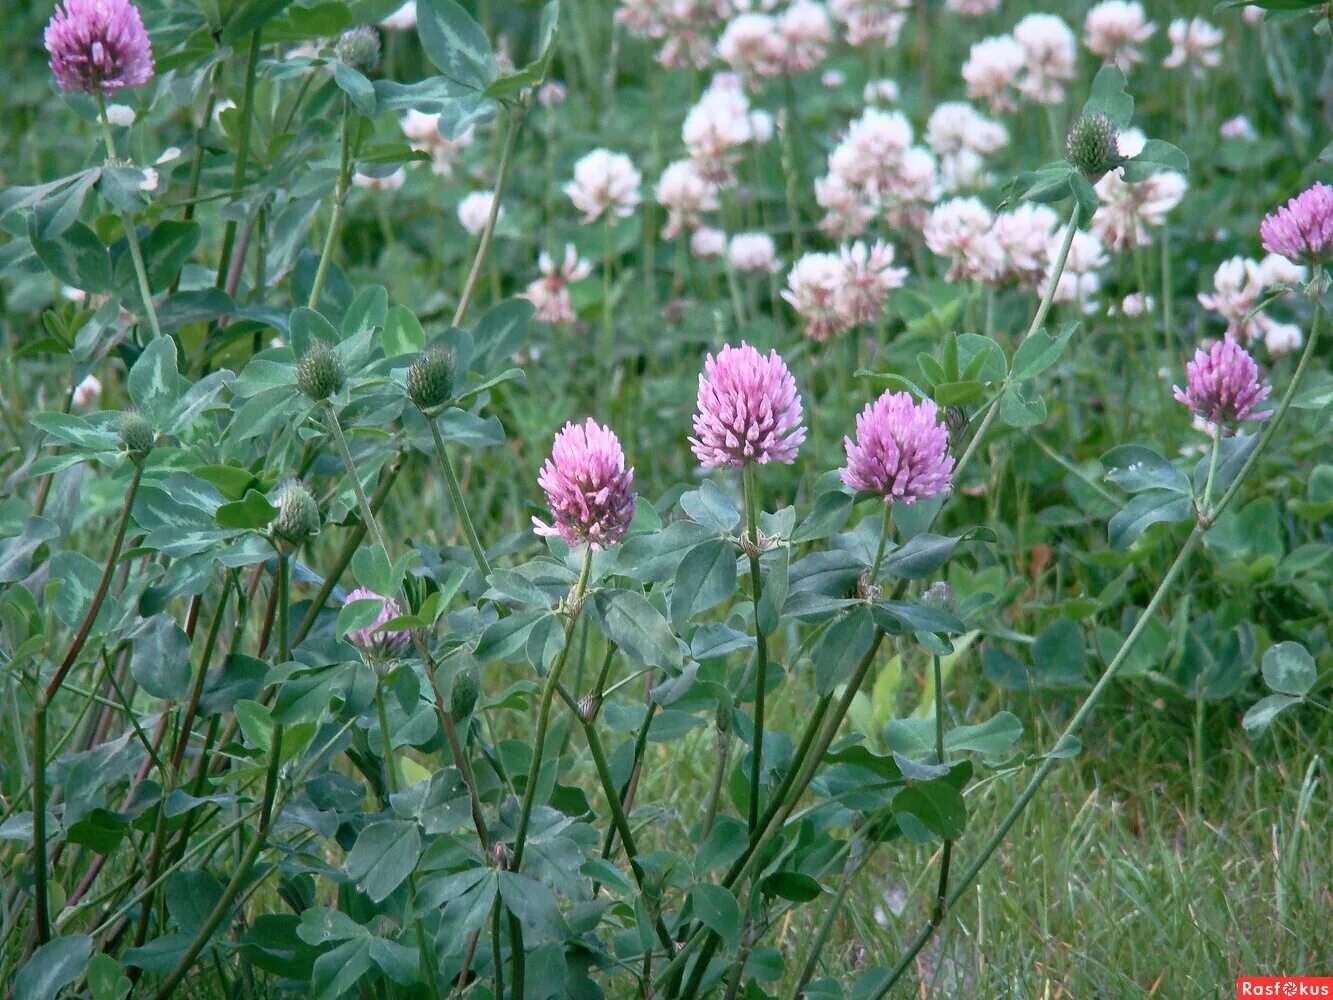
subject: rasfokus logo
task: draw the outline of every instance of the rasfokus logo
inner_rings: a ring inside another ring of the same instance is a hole
[[[1333,998],[1333,977],[1250,977],[1242,976],[1237,979],[1237,994],[1238,1000],[1245,998],[1316,998],[1324,997]]]

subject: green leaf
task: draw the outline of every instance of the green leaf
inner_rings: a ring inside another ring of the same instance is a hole
[[[1070,179],[1077,175],[1067,162],[1060,160],[1043,166],[1034,171],[1022,173],[1016,180],[1016,187],[1022,199],[1043,203],[1058,202],[1070,195]]]
[[[736,568],[737,560],[735,548],[731,542],[721,539],[712,539],[690,550],[678,567],[672,589],[670,604],[671,623],[678,631],[682,631],[690,618],[697,614],[717,606],[735,593],[737,578]]]
[[[587,609],[602,632],[633,659],[647,666],[679,668],[683,662],[680,647],[665,618],[643,595],[632,590],[598,590]]]
[[[1189,169],[1188,158],[1185,153],[1173,145],[1159,139],[1149,139],[1139,154],[1125,162],[1123,166],[1123,177],[1126,182],[1137,183],[1146,180],[1154,174],[1166,171],[1187,174]]]
[[[1046,404],[1041,396],[1025,397],[1016,385],[1011,385],[1005,392],[1000,401],[1000,416],[1008,426],[1020,428],[1032,427],[1043,423],[1046,417]]]
[[[345,941],[315,961],[310,978],[310,992],[313,1000],[333,1000],[344,995],[361,981],[371,967],[369,937],[359,937]]]
[[[913,537],[905,544],[893,550],[886,555],[881,565],[881,575],[902,579],[913,580],[928,576],[943,566],[960,540],[958,537],[923,533]]]
[[[257,530],[265,527],[276,517],[278,510],[258,491],[252,489],[247,491],[243,499],[223,504],[216,511],[215,520],[219,527],[226,529],[247,530]]]
[[[895,815],[911,815],[932,832],[945,839],[957,839],[964,831],[966,823],[966,807],[962,794],[945,777],[935,780],[911,784],[899,791],[893,798],[892,807]]]
[[[1168,460],[1152,449],[1139,445],[1122,445],[1112,449],[1102,456],[1101,461],[1106,470],[1106,478],[1127,492],[1137,493],[1152,489],[1164,489],[1177,494],[1189,496],[1193,493],[1189,479]]]
[[[473,368],[481,372],[489,371],[510,357],[525,345],[535,308],[527,299],[511,298],[499,303],[486,312],[476,327],[474,338],[476,349]]]
[[[800,903],[812,901],[821,895],[822,889],[818,881],[809,875],[793,871],[779,871],[766,876],[761,883],[761,888],[767,894]]]
[[[347,339],[385,325],[388,313],[387,292],[383,285],[376,285],[365,288],[356,296],[344,315],[340,327],[340,335],[342,339]]]
[[[1023,732],[1022,722],[1012,713],[1004,710],[985,722],[974,725],[955,727],[945,735],[945,749],[952,752],[969,751],[979,753],[992,760],[1001,758],[1007,754]]]
[[[1250,739],[1256,739],[1265,732],[1276,716],[1290,707],[1301,702],[1299,697],[1282,694],[1273,694],[1262,699],[1248,710],[1242,720],[1242,725]]]
[[[543,937],[564,937],[568,932],[568,928],[557,904],[555,896],[545,884],[526,874],[516,872],[500,871],[499,876],[499,891],[504,903],[523,925]]]
[[[152,696],[165,700],[178,700],[187,693],[191,677],[190,658],[190,643],[184,632],[170,615],[162,614],[152,619],[146,630],[134,639],[130,666],[131,674],[139,685]]]
[[[1094,79],[1088,100],[1083,107],[1083,114],[1103,114],[1119,128],[1125,128],[1132,118],[1134,107],[1134,99],[1126,91],[1127,82],[1124,73],[1114,65],[1108,64],[1101,68]]]
[[[1221,439],[1218,461],[1214,477],[1212,497],[1214,501],[1227,489],[1239,474],[1241,469],[1258,445],[1259,435],[1237,435]],[[1204,492],[1212,455],[1205,449],[1205,454],[1196,465],[1193,475],[1194,492],[1200,496]]]
[[[346,859],[344,867],[347,873],[375,903],[382,902],[402,883],[415,868],[421,849],[420,835],[416,822],[387,821],[372,824],[362,830]]]
[[[53,1000],[64,987],[74,982],[83,975],[92,952],[93,942],[90,936],[81,934],[56,938],[36,949],[16,977],[13,984],[14,1000]]]
[[[1038,330],[1019,345],[1012,362],[1012,373],[1015,380],[1024,381],[1032,378],[1049,368],[1059,360],[1071,338],[1078,328],[1078,322],[1065,324],[1058,337],[1052,337],[1043,330]]]
[[[336,347],[342,339],[337,329],[320,313],[313,309],[302,306],[293,310],[289,318],[289,325],[292,346],[298,358],[305,354],[317,340]]]
[[[171,285],[200,242],[201,228],[198,223],[173,220],[166,220],[157,224],[142,242],[142,251],[151,288],[160,289]]]
[[[239,727],[248,745],[265,754],[270,750],[274,725],[271,712],[264,704],[244,698],[236,703],[234,711]]]
[[[472,90],[482,92],[497,74],[489,42],[483,30],[464,9],[452,0],[419,0],[417,7],[419,32],[423,48],[428,58],[445,77]]]
[[[687,492],[682,495],[679,502],[683,512],[694,521],[720,533],[730,532],[739,524],[741,517],[740,511],[727,495],[711,480],[705,480],[697,490]]]
[[[112,270],[109,250],[93,230],[81,223],[75,222],[55,239],[43,240],[36,234],[36,219],[34,215],[29,221],[29,235],[34,251],[45,266],[62,283],[93,293],[108,293],[112,287]]]
[[[81,449],[99,452],[116,450],[119,442],[119,436],[112,431],[94,427],[84,419],[74,415],[53,411],[35,414],[28,420],[32,425],[61,441]]]
[[[1175,522],[1189,519],[1193,512],[1193,504],[1190,498],[1173,491],[1155,489],[1140,494],[1133,498],[1125,508],[1113,516],[1108,526],[1108,541],[1112,548],[1118,550],[1126,549],[1153,524],[1161,522]]]
[[[710,882],[696,883],[690,893],[695,912],[701,922],[721,938],[728,952],[733,951],[739,946],[741,933],[741,912],[735,896],[726,888]]]
[[[717,819],[705,840],[699,847],[695,859],[695,870],[701,874],[728,867],[744,854],[749,842],[748,828],[745,823],[734,817],[721,816]]]
[[[236,8],[232,15],[223,26],[220,35],[221,43],[230,45],[259,29],[283,12],[291,4],[293,0],[247,0]]]
[[[87,970],[87,983],[92,995],[92,1000],[122,1000],[129,995],[133,985],[131,981],[124,973],[121,963],[107,953],[98,953],[92,957]]]
[[[415,314],[404,306],[399,305],[389,309],[381,337],[381,345],[386,357],[391,358],[403,355],[419,353],[424,349],[426,341],[425,332]]]
[[[1082,633],[1077,623],[1068,619],[1058,619],[1041,632],[1033,646],[1033,656],[1040,682],[1046,686],[1069,687],[1082,685],[1086,680],[1086,664],[1087,654]]]
[[[823,635],[810,655],[814,667],[816,691],[822,695],[830,693],[849,678],[857,665],[873,645],[877,630],[870,608],[858,606],[834,623]]]
[[[357,70],[343,63],[335,64],[333,76],[336,86],[348,95],[355,107],[364,114],[373,114],[376,109],[376,97],[375,90],[370,80]]]
[[[164,429],[169,413],[178,399],[179,375],[176,344],[172,338],[163,336],[150,343],[131,368],[127,382],[128,393],[138,410],[158,429]]]
[[[1312,689],[1317,679],[1317,668],[1314,660],[1302,644],[1291,641],[1287,641],[1275,645],[1265,652],[1262,663],[1263,677],[1269,688],[1278,693],[1296,696],[1304,696]]]

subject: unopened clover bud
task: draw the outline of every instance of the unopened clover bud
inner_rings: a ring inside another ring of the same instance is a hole
[[[335,350],[328,344],[317,341],[299,361],[297,369],[297,380],[300,390],[311,399],[317,402],[326,400],[341,390],[345,383],[345,373],[342,362]]]
[[[381,45],[379,35],[372,27],[361,25],[344,31],[334,44],[334,54],[339,61],[358,70],[372,70],[379,64]]]
[[[501,841],[496,841],[492,847],[491,854],[491,862],[494,867],[503,870],[507,870],[512,858],[512,853],[508,845]]]
[[[1088,181],[1095,182],[1108,171],[1120,165],[1117,127],[1106,115],[1099,113],[1084,113],[1076,119],[1067,135],[1066,150],[1068,160]]]
[[[458,722],[468,717],[477,703],[480,693],[480,682],[479,673],[475,664],[470,664],[455,674],[450,699],[450,714],[454,722]]]
[[[443,405],[452,397],[457,364],[451,351],[437,348],[429,351],[408,368],[406,380],[407,394],[412,403],[424,412]]]
[[[588,724],[592,723],[596,716],[598,708],[598,699],[593,695],[589,694],[580,700],[577,707],[577,712],[580,719],[584,724]]]
[[[150,422],[141,414],[135,411],[126,411],[120,418],[119,431],[121,443],[127,453],[136,460],[140,460],[153,450],[156,434]]]
[[[321,520],[317,502],[308,487],[300,481],[290,480],[280,487],[274,502],[278,512],[272,522],[272,529],[275,535],[297,547],[320,532]]]

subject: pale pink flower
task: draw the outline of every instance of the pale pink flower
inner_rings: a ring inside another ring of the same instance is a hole
[[[1061,18],[1051,14],[1035,13],[1022,18],[1013,30],[1013,37],[1026,53],[1026,71],[1018,84],[1019,91],[1034,102],[1045,104],[1059,104],[1065,99],[1065,85],[1074,77],[1077,55],[1076,39],[1073,32]]]
[[[1060,222],[1057,213],[1047,205],[1024,202],[1011,211],[995,215],[993,233],[1004,255],[1004,264],[998,282],[1012,281],[1025,288],[1038,288],[1047,274],[1052,239]]]
[[[717,185],[702,175],[692,160],[681,160],[669,164],[663,172],[655,188],[655,198],[668,212],[667,220],[661,234],[663,239],[674,240],[683,230],[698,227],[702,213],[719,210]]]
[[[354,185],[367,190],[381,192],[391,192],[399,190],[404,186],[406,179],[406,171],[401,167],[382,177],[355,172],[352,179]]]
[[[982,155],[990,155],[1005,147],[1009,141],[1009,131],[1001,124],[982,115],[970,103],[953,101],[939,103],[932,112],[927,122],[925,138],[930,148],[940,157],[966,150]]]
[[[1203,307],[1218,313],[1227,323],[1227,336],[1250,341],[1256,336],[1255,316],[1250,315],[1265,289],[1264,274],[1255,261],[1236,256],[1225,261],[1216,269],[1213,279],[1213,292],[1198,294],[1197,299]]]
[[[475,133],[473,126],[467,126],[452,139],[446,138],[439,132],[440,115],[424,113],[411,109],[405,113],[400,122],[400,126],[413,149],[427,152],[431,157],[431,169],[436,175],[447,178],[452,176],[454,168],[460,160],[463,152],[473,144]]]
[[[568,95],[568,90],[564,83],[554,80],[550,80],[543,84],[537,91],[537,101],[544,108],[552,108],[564,103]]]
[[[809,71],[823,61],[832,40],[832,28],[828,15],[823,6],[810,0],[794,0],[777,19],[777,31],[784,43],[782,62],[784,72],[792,75]]]
[[[732,181],[731,169],[741,147],[755,138],[754,126],[748,100],[740,88],[731,86],[729,81],[716,79],[686,115],[682,127],[682,138],[688,155],[705,178],[720,184],[728,184]]]
[[[409,0],[380,21],[380,27],[390,31],[410,31],[416,29],[418,21],[417,6],[416,0]]]
[[[888,78],[870,81],[863,87],[863,99],[867,105],[882,104],[892,104],[898,102],[900,95],[900,88],[896,82]]]
[[[1245,115],[1239,115],[1228,119],[1222,123],[1219,129],[1220,138],[1250,142],[1258,140],[1258,134],[1249,120]]]
[[[1063,271],[1057,283],[1053,302],[1078,305],[1085,314],[1095,311],[1095,299],[1101,288],[1101,278],[1099,272],[1109,264],[1109,258],[1101,241],[1093,234],[1087,231],[1079,230],[1074,233]],[[1053,234],[1048,249],[1050,262],[1046,279],[1053,268],[1063,234]]]
[[[1172,51],[1162,64],[1168,68],[1187,67],[1194,77],[1203,77],[1208,69],[1216,68],[1221,62],[1220,46],[1225,36],[1221,30],[1202,18],[1197,16],[1189,19],[1181,18],[1173,19],[1168,28],[1168,37],[1172,45]]]
[[[849,123],[846,134],[830,155],[828,163],[830,172],[838,175],[850,185],[873,194],[879,193],[890,186],[901,165],[903,156],[912,145],[913,135],[911,124],[902,113],[868,108],[856,119]]]
[[[1139,46],[1147,42],[1156,31],[1156,25],[1148,21],[1142,4],[1134,0],[1104,0],[1089,10],[1084,23],[1084,41],[1087,48],[1106,63],[1113,64],[1126,73],[1143,58]]]
[[[731,268],[742,273],[775,273],[781,265],[776,252],[776,248],[773,238],[765,232],[737,233],[731,237],[728,250],[728,257]]]
[[[717,43],[717,55],[734,70],[751,79],[773,77],[782,72],[785,46],[777,31],[776,19],[766,14],[760,13],[742,13],[730,20]]]
[[[1153,297],[1137,291],[1126,296],[1121,305],[1121,311],[1124,316],[1131,318],[1141,318],[1150,314],[1155,309],[1155,301]]]
[[[928,247],[934,254],[950,259],[949,281],[993,282],[1002,274],[1005,263],[1005,255],[994,233],[994,217],[991,211],[975,197],[953,199],[942,203],[931,210],[925,222],[923,236]]]
[[[841,294],[845,281],[845,267],[839,256],[829,253],[812,252],[806,254],[797,260],[788,275],[787,287],[782,293],[782,297],[806,322],[806,335],[815,341],[825,341],[846,331],[850,324],[842,307]]]
[[[522,296],[535,305],[535,317],[538,321],[552,324],[573,323],[576,317],[568,290],[571,283],[586,279],[592,273],[592,266],[587,260],[580,258],[572,244],[566,244],[563,261],[558,266],[548,252],[543,251],[539,258],[539,267],[542,277],[528,285]]]
[[[1265,287],[1280,286],[1299,286],[1304,284],[1307,278],[1307,269],[1295,263],[1278,253],[1268,253],[1259,261],[1258,268]]]
[[[829,0],[829,9],[835,19],[845,26],[849,45],[859,47],[873,44],[888,47],[896,45],[911,6],[910,0]]]
[[[1263,342],[1271,358],[1277,358],[1293,353],[1303,346],[1303,332],[1297,324],[1274,321],[1264,315],[1261,323]]]
[[[101,398],[102,386],[99,380],[94,375],[89,374],[73,389],[72,404],[75,408],[87,410],[96,405]]]
[[[970,17],[979,17],[999,9],[1002,0],[946,0],[945,6],[948,11]]]
[[[848,325],[873,324],[881,317],[889,291],[902,287],[908,274],[908,269],[893,266],[894,248],[880,240],[868,247],[865,243],[858,241],[850,246],[841,248],[840,257],[842,268],[841,284],[836,293],[836,308]]]
[[[962,77],[967,86],[968,96],[973,99],[985,100],[993,111],[1014,111],[1017,107],[1014,95],[1019,75],[1028,61],[1027,51],[1011,36],[1000,36],[985,39],[972,45],[967,60],[962,68]]]
[[[574,179],[562,188],[582,217],[582,224],[591,224],[606,216],[610,219],[630,217],[639,205],[641,176],[627,155],[597,148],[580,158],[574,165]]]
[[[1167,213],[1179,205],[1187,189],[1185,178],[1178,173],[1167,171],[1154,174],[1142,182],[1132,183],[1124,181],[1122,170],[1118,168],[1105,174],[1094,187],[1102,203],[1091,220],[1091,229],[1107,247],[1118,254],[1134,247],[1152,244],[1151,230],[1164,224]],[[1141,132],[1128,128],[1119,137],[1119,151],[1122,156],[1133,157],[1141,151],[1145,140]]]
[[[895,228],[919,231],[924,227],[928,206],[939,198],[941,191],[939,166],[930,151],[922,147],[913,146],[904,153],[897,173],[884,193],[884,208],[886,220]]]
[[[460,223],[467,232],[474,236],[479,235],[487,225],[494,200],[494,192],[488,191],[471,192],[461,200],[458,206],[457,213]],[[497,224],[504,218],[505,210],[501,205],[497,213]]]
[[[717,228],[706,226],[700,226],[693,231],[690,238],[690,251],[693,256],[700,259],[714,259],[722,257],[726,253],[727,241],[725,233]]]
[[[834,173],[815,180],[815,201],[826,212],[819,224],[820,229],[832,238],[841,239],[860,235],[874,215],[874,208],[860,189],[849,184],[841,175]]]

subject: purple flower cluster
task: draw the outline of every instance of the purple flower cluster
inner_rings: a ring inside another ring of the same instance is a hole
[[[371,662],[381,662],[394,659],[406,648],[410,641],[410,633],[406,631],[382,631],[383,625],[402,615],[400,607],[392,597],[386,597],[364,588],[357,588],[348,594],[344,602],[344,606],[363,600],[382,600],[381,610],[373,622],[364,628],[348,631],[346,639]]]
[[[694,453],[704,468],[775,463],[792,464],[805,437],[802,403],[794,379],[781,357],[773,350],[766,357],[743,341],[739,347],[725,346],[715,355],[705,357],[705,373],[700,375],[693,437],[689,439]]]
[[[138,10],[129,0],[63,0],[63,6],[58,4],[44,34],[45,46],[50,56],[50,67],[62,90],[112,96],[120,88],[141,86],[153,76],[154,63],[150,42]]]
[[[1263,421],[1271,415],[1269,411],[1255,412],[1255,408],[1268,397],[1271,388],[1260,379],[1258,367],[1248,352],[1236,341],[1225,339],[1214,343],[1209,349],[1200,348],[1186,367],[1187,383],[1185,388],[1173,387],[1174,398],[1188,407],[1198,417],[1212,425],[1221,426],[1246,421]]]
[[[856,420],[856,438],[843,438],[848,464],[841,471],[842,482],[853,490],[877,494],[887,503],[900,502],[907,504],[931,498],[950,490],[954,461],[948,452],[949,442],[948,429],[940,420],[936,404],[928,398],[917,404],[908,392],[886,392],[867,406]]]
[[[627,532],[635,512],[637,499],[633,487],[633,469],[626,469],[623,449],[615,433],[590,418],[581,426],[570,422],[556,435],[551,456],[543,466],[538,481],[546,496],[553,518],[553,526],[533,518],[534,530],[541,536],[558,536],[572,547],[588,543],[594,548],[608,547],[621,541]]]
[[[1333,258],[1333,187],[1322,183],[1317,183],[1264,218],[1260,225],[1260,233],[1264,248],[1297,263],[1319,263]]]

